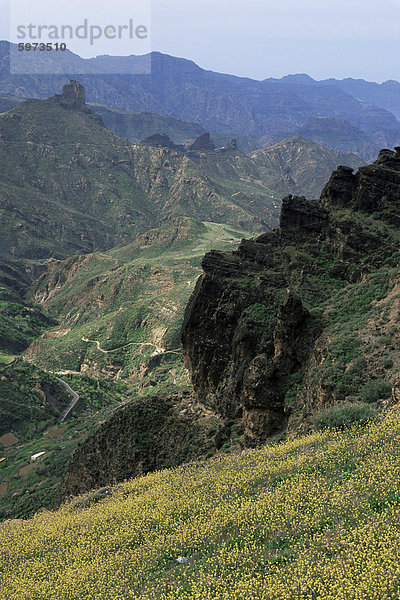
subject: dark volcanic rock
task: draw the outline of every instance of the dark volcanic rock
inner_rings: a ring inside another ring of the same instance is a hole
[[[341,166],[334,172],[322,192],[321,197],[321,205],[327,208],[348,208],[356,211],[370,213],[381,213],[383,220],[389,220],[394,224],[400,224],[398,213],[400,181],[400,152],[385,149],[380,151],[378,158],[373,164],[361,167],[355,175],[350,168]]]
[[[184,151],[184,147],[181,145],[175,145],[166,133],[160,134],[156,133],[146,138],[142,143],[148,145],[155,147],[160,147],[172,149],[182,151]]]
[[[354,169],[344,166],[340,166],[334,172],[322,192],[321,197],[323,206],[330,207],[341,208],[350,206],[356,186],[356,178],[353,173]]]
[[[294,202],[292,195],[283,199],[280,218],[280,231],[286,238],[295,237],[297,235],[304,236],[309,234],[314,235],[320,233],[322,229],[328,222],[328,212],[323,208],[314,202],[308,201],[303,197],[297,197]]]
[[[273,244],[268,244],[266,235],[253,242],[243,242],[238,252],[231,255],[214,252],[207,254],[203,262],[204,276],[199,281],[187,309],[182,334],[182,344],[185,361],[190,373],[195,390],[204,403],[212,408],[226,420],[243,416],[247,441],[250,445],[283,428],[285,421],[283,406],[284,396],[284,376],[296,370],[301,363],[302,358],[297,356],[296,343],[301,326],[307,318],[307,311],[298,297],[286,289],[288,283],[283,274],[269,271],[264,266],[269,260],[263,260],[275,241],[274,236],[269,236]]]
[[[392,257],[394,245],[368,223],[361,225],[366,213],[380,211],[382,221],[391,224],[399,214],[400,190],[400,152],[382,151],[377,161],[354,174],[352,168],[338,167],[325,187],[319,202],[311,202],[302,197],[285,197],[278,229],[252,240],[243,240],[237,251],[232,253],[210,252],[203,259],[203,275],[199,280],[187,307],[181,336],[183,355],[199,400],[216,411],[224,420],[241,419],[249,446],[259,443],[272,434],[284,428],[287,418],[286,394],[293,381],[301,379],[313,354],[316,342],[327,321],[310,317],[309,310],[304,306],[324,307],[336,290],[351,283],[358,283]],[[343,212],[343,208],[360,212],[360,220]],[[334,399],[334,391],[328,385],[330,398]]]
[[[210,134],[208,133],[204,133],[197,138],[194,143],[190,146],[188,150],[191,151],[212,151],[216,148],[214,144],[210,138]]]

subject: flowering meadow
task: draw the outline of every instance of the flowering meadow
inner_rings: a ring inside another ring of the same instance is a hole
[[[381,421],[343,431],[325,431],[241,455],[227,456],[156,473],[126,482],[114,488],[109,497],[84,509],[66,505],[55,512],[42,512],[29,521],[0,523],[0,600],[163,600],[182,599],[205,600],[392,600],[400,598],[400,410],[394,408]]]

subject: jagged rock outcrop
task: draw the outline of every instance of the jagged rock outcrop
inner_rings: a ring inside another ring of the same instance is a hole
[[[279,430],[285,421],[284,408],[284,378],[298,370],[301,365],[301,356],[298,351],[297,344],[301,329],[309,316],[308,310],[304,308],[300,298],[289,291],[285,302],[278,306],[276,323],[273,336],[274,355],[272,359],[266,354],[257,355],[249,364],[243,376],[243,418],[245,426],[245,435],[248,443],[256,443],[263,440],[264,436]]]
[[[210,133],[205,133],[200,135],[188,149],[190,153],[191,152],[205,151],[206,152],[215,151],[215,145],[210,138]]]
[[[356,174],[348,167],[340,166],[333,174],[321,194],[321,205],[327,208],[349,208],[359,212],[374,213],[385,211],[385,220],[389,220],[396,225],[400,225],[400,220],[398,212],[398,203],[400,184],[400,147],[396,147],[394,152],[388,149],[381,150],[377,159],[374,163],[360,168]]]
[[[285,275],[274,270],[274,250],[280,250],[279,237],[275,234],[266,234],[254,241],[243,241],[237,252],[231,254],[215,252],[207,254],[203,261],[204,275],[199,281],[186,311],[182,334],[182,346],[186,365],[189,370],[195,390],[202,402],[211,407],[227,421],[243,419],[248,444],[256,443],[282,428],[286,419],[284,412],[284,380],[287,375],[297,370],[304,359],[304,353],[298,336],[305,338],[310,334],[307,327],[301,328],[308,321],[308,311],[304,307],[300,298],[289,289],[289,280]]]
[[[79,82],[75,80],[71,80],[70,83],[63,86],[63,91],[61,95],[56,95],[51,99],[55,101],[64,108],[76,110],[88,113],[92,113],[91,109],[86,105],[86,98],[85,89]]]
[[[280,232],[288,239],[292,238],[294,241],[298,236],[303,237],[307,235],[314,235],[319,234],[327,223],[328,219],[328,212],[316,203],[309,201],[304,197],[297,197],[294,199],[291,195],[283,199],[282,203],[280,219]]]
[[[168,135],[164,133],[162,134],[156,133],[146,138],[142,143],[150,146],[163,148],[167,148],[183,152],[185,148],[181,145],[177,145],[170,139]]]
[[[183,354],[197,397],[217,412],[227,422],[241,420],[245,429],[247,444],[253,445],[284,428],[295,404],[297,409],[305,415],[357,392],[357,387],[379,376],[392,376],[381,366],[384,350],[378,358],[368,340],[362,349],[361,333],[355,332],[356,326],[367,331],[374,314],[380,315],[374,297],[394,285],[390,268],[398,262],[399,243],[394,225],[399,215],[400,179],[400,152],[382,151],[374,164],[362,168],[354,175],[352,168],[338,167],[324,188],[319,203],[292,196],[283,199],[279,228],[252,240],[243,240],[237,251],[232,253],[210,252],[203,259],[203,271],[187,308],[181,337]],[[381,218],[374,228],[368,213]],[[361,297],[367,305],[357,313]],[[357,376],[350,376],[357,365]],[[376,286],[374,275],[381,283]]]

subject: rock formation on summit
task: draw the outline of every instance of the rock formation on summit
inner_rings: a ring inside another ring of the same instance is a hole
[[[189,148],[188,147],[189,152],[195,152],[202,151],[209,152],[214,150],[215,146],[210,137],[210,133],[204,133],[199,136]]]
[[[52,99],[64,108],[76,110],[88,113],[92,112],[90,108],[86,106],[85,89],[79,82],[75,80],[71,80],[69,84],[64,85],[62,94],[55,95]]]

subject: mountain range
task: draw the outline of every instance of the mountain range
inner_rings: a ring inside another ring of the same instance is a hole
[[[334,80],[316,81],[305,75],[290,75],[278,80],[270,78],[260,81],[203,70],[193,62],[155,52],[143,57],[119,57],[101,56],[94,59],[83,59],[67,50],[62,57],[45,57],[49,61],[54,61],[54,75],[12,75],[9,71],[10,46],[8,42],[0,42],[0,95],[21,98],[47,98],[66,83],[67,77],[58,73],[62,72],[79,79],[86,89],[89,102],[137,113],[148,112],[170,116],[176,119],[195,123],[208,131],[227,133],[234,132],[238,135],[263,140],[263,146],[298,134],[311,118],[335,119],[335,128],[343,128],[345,137],[351,123],[356,139],[366,137],[371,147],[359,146],[360,156],[367,160],[374,159],[382,146],[393,147],[400,139],[400,104],[398,100],[399,83],[392,81],[380,85],[360,80]],[[127,65],[131,64],[134,73],[143,62],[151,62],[151,75],[118,75],[122,63],[126,74]],[[339,150],[354,151],[354,146],[343,147],[343,138],[339,144],[334,135],[330,136],[331,121],[326,121],[326,145]]]
[[[65,258],[75,253],[106,249],[119,244],[129,242],[132,237],[177,216],[186,216],[233,225],[257,232],[273,227],[277,221],[280,195],[287,193],[318,194],[328,173],[340,162],[356,168],[364,163],[355,156],[326,150],[302,139],[294,139],[250,155],[239,152],[235,144],[218,149],[207,145],[207,136],[199,139],[197,151],[188,152],[159,144],[134,145],[108,131],[103,125],[100,118],[86,105],[83,86],[76,82],[64,86],[64,93],[46,100],[29,100],[0,116],[0,206],[2,210],[2,236],[0,251],[3,257],[38,259]],[[80,103],[74,104],[74,93],[82,95]]]

